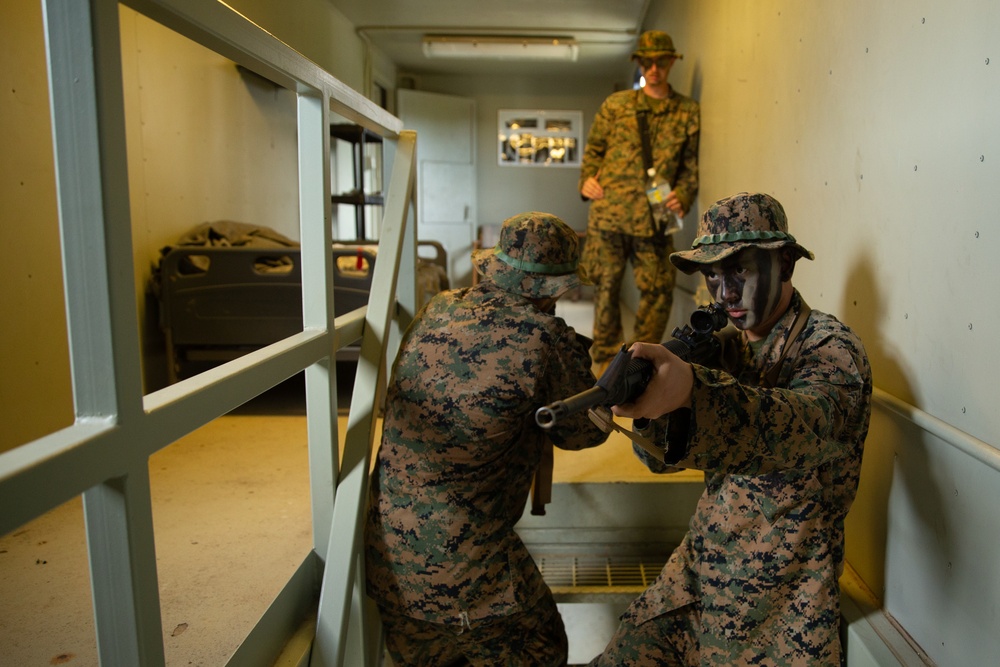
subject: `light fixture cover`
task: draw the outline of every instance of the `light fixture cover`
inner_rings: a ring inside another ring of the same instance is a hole
[[[574,39],[557,37],[486,36],[430,35],[423,38],[423,52],[427,58],[470,58],[512,60],[553,60],[576,61],[578,53],[578,46]]]

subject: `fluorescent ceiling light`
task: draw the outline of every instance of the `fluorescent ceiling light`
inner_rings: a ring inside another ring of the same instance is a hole
[[[552,60],[577,61],[578,45],[574,40],[556,37],[480,36],[465,36],[443,35],[441,36],[424,36],[423,41],[423,52],[427,58],[470,58],[512,60]]]

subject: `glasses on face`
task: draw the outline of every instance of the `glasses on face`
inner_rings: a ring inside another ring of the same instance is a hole
[[[668,66],[672,59],[668,57],[662,57],[658,58],[639,58],[638,63],[643,70],[651,69],[654,64],[658,69],[663,70]]]

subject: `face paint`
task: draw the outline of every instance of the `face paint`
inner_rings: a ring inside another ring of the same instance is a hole
[[[730,319],[737,329],[749,330],[765,322],[775,309],[781,296],[780,261],[777,253],[750,247],[720,262],[714,263],[702,270],[709,291],[715,300],[724,306]]]

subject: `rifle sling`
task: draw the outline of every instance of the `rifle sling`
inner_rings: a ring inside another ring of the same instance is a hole
[[[641,140],[641,144],[643,161],[643,171],[644,177],[653,165],[652,153],[648,123],[648,109],[638,109],[636,112],[636,118]]]
[[[552,483],[554,464],[554,456],[553,443],[545,437],[542,447],[541,459],[534,475],[531,493],[531,515],[545,516],[545,505],[551,501]]]
[[[762,386],[769,388],[776,387],[784,360],[790,353],[793,349],[797,349],[801,344],[797,339],[803,330],[810,315],[811,310],[804,300],[800,298],[800,308],[796,318],[791,327],[780,357],[771,367],[762,378]]]

